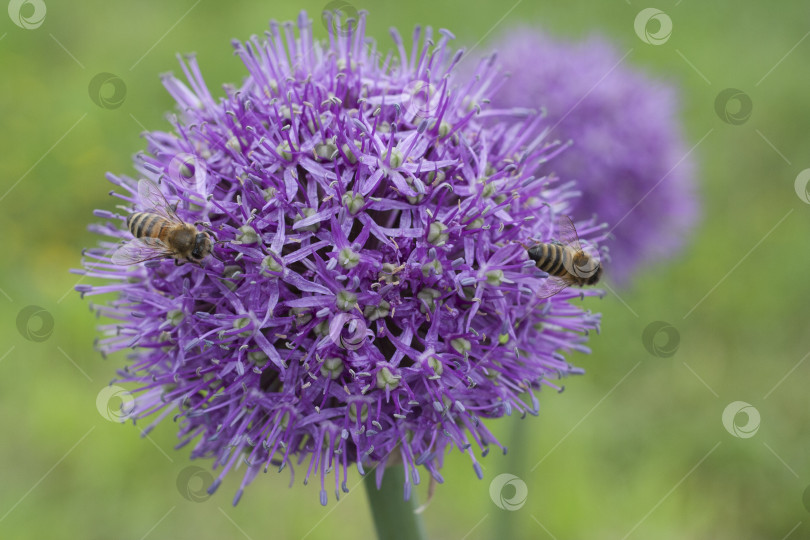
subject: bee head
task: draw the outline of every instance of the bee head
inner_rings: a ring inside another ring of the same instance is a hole
[[[205,258],[212,250],[212,243],[208,234],[204,232],[200,232],[196,234],[191,256],[195,261],[199,261]]]
[[[587,280],[587,285],[592,285],[596,283],[601,279],[602,269],[601,263],[596,262],[596,268],[591,276]]]
[[[579,251],[574,255],[572,268],[568,271],[584,281],[586,285],[591,285],[597,283],[601,277],[602,269],[601,264],[598,259],[587,254],[583,251]]]

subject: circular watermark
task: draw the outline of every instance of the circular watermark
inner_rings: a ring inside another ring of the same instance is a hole
[[[672,33],[673,25],[671,18],[664,12],[656,8],[645,8],[638,13],[634,21],[634,29],[637,36],[645,43],[652,45],[661,45],[667,42]]]
[[[333,31],[334,34],[340,36],[347,36],[351,33],[352,29],[357,27],[358,14],[358,10],[351,4],[342,0],[333,0],[324,6],[321,15],[322,24],[327,31]]]
[[[797,195],[804,203],[810,204],[810,192],[807,187],[810,183],[810,167],[800,172],[797,176],[794,183],[794,188]]]
[[[88,90],[89,96],[94,103],[101,108],[110,110],[119,108],[124,103],[127,91],[125,81],[113,73],[102,72],[94,76],[91,80],[88,86]]]
[[[43,23],[45,19],[47,9],[43,0],[10,0],[8,7],[8,14],[13,23],[19,27],[24,29],[31,30],[39,28]]]
[[[526,484],[522,479],[512,474],[504,473],[495,477],[490,484],[489,488],[489,492],[492,502],[501,509],[511,511],[516,511],[523,507],[526,501],[528,493],[528,489]]]
[[[577,250],[571,258],[565,257],[563,259],[564,266],[567,272],[574,276],[587,281],[601,270],[601,263],[599,257],[591,254],[593,250],[586,251],[584,249]]]
[[[405,112],[405,118],[412,119],[413,123],[417,124],[426,119],[434,117],[438,114],[438,110],[440,103],[439,88],[431,82],[422,80],[416,80],[408,83],[405,87],[404,91],[405,97],[401,106]]]
[[[668,358],[673,356],[678,350],[680,341],[680,335],[677,329],[669,323],[662,321],[654,321],[646,326],[642,334],[642,342],[646,350],[652,355],[661,358]]]
[[[727,88],[718,93],[715,100],[714,106],[717,116],[724,122],[731,125],[742,125],[750,118],[753,108],[753,103],[750,97],[744,91],[734,88]]]
[[[351,350],[356,350],[362,347],[367,340],[370,333],[364,317],[357,317],[345,313],[341,313],[334,317],[329,322],[329,336],[333,343],[344,349]]]
[[[729,404],[724,410],[722,414],[722,422],[725,429],[733,436],[744,439],[753,437],[758,431],[760,423],[760,413],[756,408],[747,402],[740,401],[736,401]],[[742,413],[746,418],[745,424],[739,424],[737,420]]]
[[[119,423],[125,422],[130,416],[134,410],[135,406],[135,400],[131,393],[125,389],[119,386],[109,386],[102,389],[97,396],[96,405],[99,414],[108,421]]]
[[[207,492],[209,486],[213,484],[214,478],[212,474],[207,470],[197,466],[188,466],[181,470],[177,478],[176,484],[178,491],[182,497],[192,502],[203,502],[209,499],[212,495]]]
[[[205,193],[206,179],[206,174],[203,166],[198,165],[198,157],[192,154],[184,152],[178,152],[170,161],[168,167],[168,172],[169,176],[177,185],[189,187],[196,190],[199,193]]]
[[[30,341],[39,343],[45,341],[52,335],[54,327],[54,320],[52,315],[42,307],[34,305],[29,305],[21,310],[17,316],[16,323],[18,331],[24,338]]]

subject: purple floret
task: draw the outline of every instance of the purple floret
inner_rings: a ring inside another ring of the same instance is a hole
[[[209,491],[213,492],[230,469],[245,466],[244,479],[233,503],[259,471],[302,465],[307,479],[319,478],[323,504],[330,474],[337,497],[353,462],[363,474],[378,464],[404,463],[407,471],[406,497],[422,465],[438,482],[445,453],[453,446],[467,453],[480,477],[476,448],[485,456],[491,444],[501,447],[481,419],[538,412],[537,391],[565,375],[580,373],[560,353],[586,349],[587,332],[598,328],[600,318],[569,301],[599,291],[570,288],[548,299],[535,294],[547,277],[528,258],[523,244],[553,240],[555,216],[567,212],[573,186],[533,172],[562,148],[543,139],[544,118],[522,110],[494,109],[485,105],[501,80],[493,58],[481,63],[472,78],[458,84],[448,75],[462,56],[449,49],[450,32],[416,28],[410,55],[398,32],[392,31],[396,51],[381,53],[364,32],[364,13],[346,32],[332,33],[327,43],[313,40],[310,20],[302,12],[297,25],[272,23],[265,39],[233,44],[249,73],[241,87],[225,87],[226,98],[212,98],[193,56],[181,64],[188,84],[168,75],[163,82],[180,106],[171,132],[147,132],[148,152],[135,158],[138,175],[157,183],[182,220],[207,223],[219,243],[202,266],[160,259],[127,267],[112,265],[110,255],[119,241],[131,239],[120,216],[102,211],[96,214],[109,221],[91,228],[108,239],[86,253],[83,272],[107,284],[80,287],[82,294],[117,293],[117,298],[95,308],[114,322],[102,326],[101,352],[135,349],[118,380],[136,387],[133,418],[174,418],[180,427],[181,446],[192,443],[192,458],[213,457],[221,474]],[[148,210],[138,198],[135,179],[108,175],[127,208]],[[598,240],[604,230],[591,221],[578,223],[582,239]]]
[[[610,251],[609,280],[625,284],[642,265],[677,255],[695,224],[698,212],[694,174],[695,166],[682,132],[681,114],[677,93],[672,85],[629,66],[629,60],[606,39],[595,37],[579,42],[555,39],[535,28],[515,29],[494,45],[511,77],[492,98],[493,104],[500,107],[533,107],[546,109],[551,130],[549,138],[574,143],[549,165],[562,179],[575,179],[582,196],[574,201],[572,215],[579,220],[595,215],[608,225],[612,235],[603,243]]]

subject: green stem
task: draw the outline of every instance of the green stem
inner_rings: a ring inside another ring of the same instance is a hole
[[[374,521],[378,539],[383,540],[423,540],[427,538],[422,521],[419,515],[414,512],[417,507],[416,493],[412,489],[410,500],[404,501],[404,467],[399,465],[386,468],[381,487],[377,490],[374,470],[368,472],[363,480],[369,502],[370,508]]]
[[[522,419],[519,415],[514,415],[506,420],[509,424],[510,432],[506,439],[508,449],[508,453],[500,463],[501,473],[509,473],[523,478],[527,477],[526,465],[527,453],[530,431],[530,426],[526,419]],[[495,514],[495,519],[491,521],[493,537],[504,538],[517,538],[516,524],[517,520],[515,515],[518,512],[500,511]]]

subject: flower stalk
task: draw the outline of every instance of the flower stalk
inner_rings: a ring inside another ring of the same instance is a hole
[[[403,495],[405,487],[405,470],[401,465],[397,465],[386,468],[379,490],[377,489],[375,471],[368,471],[363,480],[378,539],[383,540],[421,540],[427,538],[421,516],[416,513],[417,501],[416,495],[412,490],[409,500],[404,500]]]

